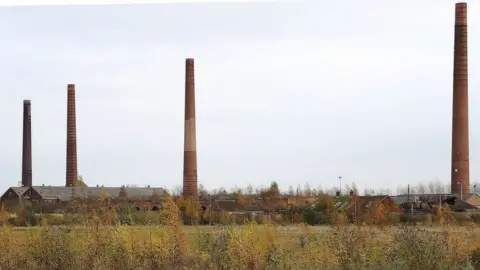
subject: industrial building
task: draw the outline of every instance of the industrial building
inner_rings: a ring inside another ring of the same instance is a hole
[[[78,178],[77,159],[76,101],[75,96],[76,89],[74,84],[67,84],[67,132],[66,155],[66,169],[65,186],[39,186],[34,184],[32,169],[32,157],[31,100],[24,100],[23,115],[23,139],[22,162],[22,187],[11,187],[0,197],[1,203],[17,202],[21,199],[35,203],[67,203],[76,199],[93,200],[105,196],[113,201],[123,194],[127,201],[134,205],[140,205],[140,202],[148,204],[154,210],[158,210],[158,206],[152,204],[152,198],[164,196],[164,188],[146,187],[88,187]],[[194,59],[186,58],[185,97],[185,138],[183,184],[184,182],[184,197],[194,197],[198,195],[197,182],[197,163],[196,146],[195,113]],[[144,207],[136,206],[139,210]]]
[[[468,101],[468,58],[467,3],[455,3],[454,43],[453,80],[451,163],[451,196],[461,199],[469,200],[479,196],[472,196],[469,189],[470,185],[469,150]],[[32,159],[31,100],[25,100],[23,110],[23,144],[22,167],[22,187],[11,187],[0,197],[2,201],[21,198],[32,200],[33,198],[43,201],[55,200],[62,201],[72,197],[73,193],[88,197],[96,197],[100,191],[99,187],[83,187],[79,189],[77,165],[77,146],[75,85],[70,83],[67,87],[67,136],[66,159],[66,179],[65,187],[55,187],[33,186],[34,181],[32,169]],[[183,190],[185,197],[198,197],[198,192],[196,138],[194,59],[187,57],[185,65],[185,102]],[[152,195],[154,191],[163,194],[163,190],[156,188],[128,188],[130,193],[139,195],[144,198]],[[121,187],[102,188],[110,196],[117,196]]]
[[[154,196],[162,196],[165,190],[161,188],[139,187],[73,187],[45,186],[34,186],[30,187],[12,187],[7,190],[1,198],[13,198],[18,199],[22,198],[27,200],[51,202],[69,202],[75,199],[89,200],[91,199],[95,200],[104,196],[110,199],[122,197],[122,192],[124,193],[123,197],[134,200],[149,200]]]

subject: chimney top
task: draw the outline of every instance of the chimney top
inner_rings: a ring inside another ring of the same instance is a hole
[[[467,25],[467,3],[463,2],[461,2],[455,4],[455,25]]]
[[[186,58],[186,62],[193,62],[194,60],[194,58]]]
[[[31,103],[31,101],[29,100],[25,100],[22,102],[26,105]]]

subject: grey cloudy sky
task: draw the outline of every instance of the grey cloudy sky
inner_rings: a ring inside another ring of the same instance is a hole
[[[79,171],[89,185],[103,184],[110,186],[130,184],[172,187],[182,183],[184,88],[184,63],[186,57],[194,57],[196,66],[197,136],[199,182],[208,188],[254,185],[266,185],[275,180],[283,188],[308,183],[312,186],[328,188],[338,184],[337,176],[344,176],[344,182],[355,182],[359,188],[389,188],[438,179],[448,183],[450,154],[454,4],[447,0],[433,0],[398,2],[374,0],[355,4],[351,1],[306,1],[246,4],[180,4],[108,6],[13,7],[0,9],[0,118],[1,126],[0,155],[1,189],[17,184],[21,179],[22,99],[32,99],[33,159],[33,180],[36,185],[65,185],[66,83],[77,84],[77,120]],[[478,1],[469,4],[471,182],[478,180],[480,141],[474,139],[479,136],[480,109],[474,106],[480,97],[479,87],[480,51],[473,49],[480,47],[480,6]]]

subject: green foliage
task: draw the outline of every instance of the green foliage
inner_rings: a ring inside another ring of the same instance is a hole
[[[118,207],[117,210],[117,214],[118,220],[120,224],[131,225],[133,225],[137,223],[134,221],[138,221],[134,218],[133,212],[134,214],[132,207],[127,206],[125,207]]]
[[[330,224],[331,222],[331,215],[328,214],[323,212],[319,211],[313,207],[308,207],[304,212],[304,220],[307,224],[311,225],[315,225]]]

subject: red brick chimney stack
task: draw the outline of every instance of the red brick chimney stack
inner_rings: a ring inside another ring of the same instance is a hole
[[[198,196],[197,175],[197,164],[196,141],[195,105],[195,92],[194,69],[194,59],[188,57],[186,60],[185,101],[185,116],[184,139],[184,159],[183,182],[183,193],[184,197],[194,197]]]
[[[469,134],[468,111],[468,60],[467,37],[467,3],[456,3],[455,8],[454,60],[453,83],[453,102],[452,125],[452,156],[451,179],[451,190],[452,194],[468,194],[470,185],[469,172]]]
[[[66,166],[66,187],[73,187],[77,186],[78,177],[77,166],[77,151],[76,128],[76,116],[75,93],[75,84],[68,84],[67,89],[68,100],[67,101],[67,133]]]
[[[30,100],[23,100],[23,129],[22,164],[22,187],[32,187],[32,148],[31,135],[32,137],[31,130],[31,104]]]

